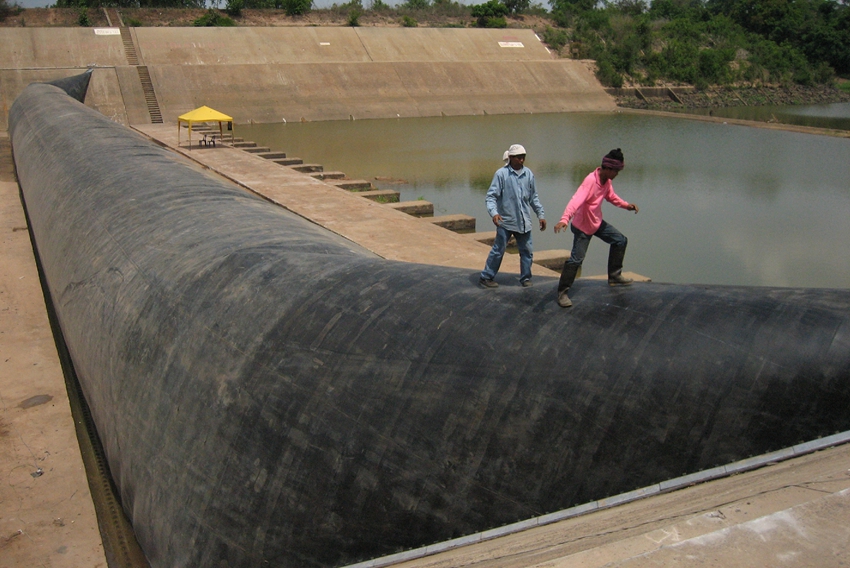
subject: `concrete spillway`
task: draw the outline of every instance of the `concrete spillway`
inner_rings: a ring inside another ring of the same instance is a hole
[[[152,566],[334,566],[475,532],[845,430],[850,428],[850,291],[644,284],[620,291],[592,281],[581,284],[584,302],[568,312],[554,304],[555,281],[541,279],[533,289],[479,290],[469,271],[385,261],[313,224],[190,167],[165,150],[72,99],[55,85],[29,85],[10,110],[10,132],[21,188],[49,291],[125,508]]]
[[[581,61],[554,58],[530,29],[482,29],[286,26],[265,28],[240,27],[234,28],[125,28],[120,35],[118,29],[66,28],[0,28],[0,129],[6,128],[6,108],[29,83],[50,81],[96,67],[86,103],[116,121],[131,125],[155,123],[151,106],[157,108],[165,122],[176,122],[177,117],[204,104],[227,113],[238,123],[496,114],[615,110],[615,103]]]

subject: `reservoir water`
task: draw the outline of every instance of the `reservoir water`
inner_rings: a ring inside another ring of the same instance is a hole
[[[718,117],[805,126],[843,130],[850,130],[850,103],[831,103],[829,104],[789,106],[744,106],[719,108],[687,109],[688,113],[704,115],[711,115]]]
[[[571,248],[571,233],[554,234],[552,230],[577,186],[611,148],[623,148],[627,167],[613,183],[617,194],[641,207],[638,215],[604,204],[604,217],[630,238],[625,267],[657,282],[850,288],[850,139],[615,112],[600,113],[481,116],[249,125],[238,127],[238,135],[355,178],[372,180],[377,187],[400,190],[402,201],[424,199],[435,203],[435,215],[462,213],[477,217],[477,231],[493,230],[483,199],[495,170],[502,165],[501,155],[513,143],[523,144],[528,152],[526,165],[534,172],[549,226],[546,232],[534,231],[534,250]],[[594,238],[584,265],[584,275],[605,273],[607,245]]]

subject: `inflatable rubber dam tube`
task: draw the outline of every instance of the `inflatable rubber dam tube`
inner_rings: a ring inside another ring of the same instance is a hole
[[[850,429],[850,291],[648,284],[613,290],[603,282],[578,281],[573,310],[557,307],[554,280],[539,278],[534,288],[478,289],[471,271],[386,261],[307,221],[201,171],[178,156],[96,113],[51,84],[32,84],[10,110],[10,132],[20,184],[49,292],[126,512],[153,567],[337,566],[492,528]]]

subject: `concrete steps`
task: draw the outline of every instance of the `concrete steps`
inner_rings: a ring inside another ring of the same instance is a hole
[[[334,171],[323,171],[319,172],[315,172],[310,174],[314,178],[322,180],[331,179],[343,179],[346,177],[344,172]]]
[[[286,152],[268,151],[266,152],[262,152],[258,153],[259,157],[266,159],[272,160],[279,159],[283,159],[287,158]]]
[[[320,164],[301,164],[299,165],[291,166],[291,168],[302,173],[319,173],[323,172],[323,166]]]
[[[456,232],[475,232],[476,221],[475,217],[463,214],[454,214],[428,218],[424,219],[425,221],[450,230]]]
[[[341,180],[334,180],[327,182],[334,186],[351,191],[366,191],[375,189],[371,182],[367,180],[356,180],[345,179]]]
[[[299,158],[291,157],[293,158],[278,159],[272,160],[277,164],[285,166],[291,166],[303,164],[303,160]]]
[[[434,211],[434,207],[433,203],[423,200],[417,200],[415,201],[407,201],[388,204],[389,207],[412,216],[421,217],[433,216]]]
[[[377,189],[370,180],[348,179],[344,172],[332,171],[325,171],[322,164],[305,164],[301,158],[288,157],[285,152],[273,151],[268,147],[259,145],[252,141],[241,140],[230,143],[234,147],[281,165],[323,181],[335,187],[349,191],[374,202],[385,204],[392,209],[412,216],[425,218],[427,222],[457,232],[466,233],[475,230],[475,218],[464,214],[433,217],[434,209],[433,203],[423,200],[400,202],[400,191],[388,189]],[[214,129],[206,125],[199,125],[196,130],[205,132]],[[489,236],[492,245],[493,233]]]
[[[400,192],[393,190],[384,190],[376,189],[375,190],[352,192],[362,197],[380,203],[395,203],[399,202],[400,196]]]
[[[162,116],[147,66],[137,66],[137,72],[139,77],[148,111],[152,123],[159,124],[163,123]]]
[[[139,62],[136,49],[129,30],[126,26],[120,26],[120,18],[116,9],[112,8],[117,19],[113,25],[119,26],[121,36],[127,62],[130,66],[138,66]]]
[[[553,250],[534,251],[533,256],[533,263],[557,272],[561,271],[565,262],[570,258],[570,251],[561,249],[551,249]]]
[[[481,232],[468,233],[467,236],[472,239],[487,245],[491,247],[494,243],[496,234],[495,231],[487,231]],[[516,247],[516,243],[515,239],[512,235],[508,240],[507,247]]]
[[[533,254],[535,264],[557,272],[561,271],[564,263],[570,257],[570,251],[562,249],[541,250],[535,250]],[[467,236],[472,239],[492,247],[495,240],[495,231],[469,233]],[[516,239],[512,236],[508,239],[507,249],[516,249]]]
[[[557,272],[561,271],[564,263],[570,257],[570,251],[562,249],[551,249],[553,250],[534,251],[534,264],[544,267]],[[496,231],[488,231],[484,232],[468,233],[469,238],[490,246],[494,245]],[[516,249],[516,239],[512,236],[508,239],[507,249]]]

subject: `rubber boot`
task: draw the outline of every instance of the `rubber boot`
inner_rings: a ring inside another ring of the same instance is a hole
[[[622,276],[622,270],[626,247],[621,247],[613,245],[609,249],[608,268],[608,282],[610,286],[627,286],[632,284],[633,280]]]
[[[572,306],[572,302],[568,296],[568,292],[574,281],[580,268],[580,265],[572,264],[565,262],[558,285],[558,304],[562,307],[566,308]]]

